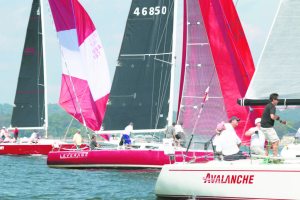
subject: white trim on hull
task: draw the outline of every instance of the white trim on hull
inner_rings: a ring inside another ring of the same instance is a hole
[[[264,164],[262,159],[256,160],[249,160],[227,161],[211,161],[207,163],[197,163],[193,164],[183,163],[179,163],[171,165],[164,165],[156,183],[155,192],[158,197],[183,197],[194,198],[217,199],[300,199],[300,192],[298,184],[298,180],[300,179],[300,163],[294,164]]]

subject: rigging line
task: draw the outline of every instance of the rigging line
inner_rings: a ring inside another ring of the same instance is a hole
[[[246,132],[247,124],[249,123],[250,117],[251,114],[254,109],[253,108],[249,106],[249,111],[251,112],[248,112],[246,122],[243,128],[242,135],[241,141],[242,140],[243,141],[245,134],[244,133]]]
[[[158,123],[160,115],[160,111],[162,106],[161,104],[162,104],[161,98],[162,100],[162,95],[163,91],[162,91],[163,89],[162,84],[163,86],[162,82],[163,78],[162,75],[163,77],[163,71],[164,67],[163,69],[162,64],[160,64],[160,73],[161,71],[160,75],[159,90],[157,100],[156,114],[155,119],[156,119],[155,123],[155,127],[157,123]]]
[[[82,110],[79,99],[78,98],[77,94],[75,90],[75,88],[73,82],[71,78],[71,77],[70,75],[70,79],[72,86],[73,92],[74,92],[77,105],[79,108],[80,114],[82,118],[85,129],[86,128],[86,132],[88,132],[87,126],[86,126],[86,122],[82,112]],[[76,28],[76,31],[78,27],[76,25],[77,25],[76,20],[74,9],[73,1],[72,3],[71,1],[73,16],[74,20]],[[79,47],[79,42],[77,39],[78,45],[78,49]],[[68,67],[67,70],[69,70]],[[77,36],[78,38],[78,35]],[[67,65],[66,66],[67,68]],[[89,137],[89,134],[88,135]]]
[[[161,98],[160,102],[161,102],[159,105],[158,115],[157,122],[158,124],[159,118],[161,116],[159,116],[162,110],[164,104],[163,104],[165,100],[166,94],[168,90],[168,84],[170,81],[169,82],[171,74],[172,73],[168,73],[169,69],[168,71],[168,67],[166,68],[162,68],[165,69],[165,74],[164,83],[162,88],[163,88],[162,94],[160,100]]]
[[[251,80],[250,76],[247,70],[246,69],[246,65],[244,61],[243,57],[238,50],[234,42],[233,43],[233,39],[229,40],[234,44],[233,46],[238,57],[239,57],[243,67],[244,73],[247,76],[248,80]],[[224,17],[223,18],[224,21],[229,29],[230,32],[233,37],[234,37],[234,33],[231,28],[230,23],[228,21],[227,17],[225,17],[224,10],[220,2],[220,7]],[[241,26],[241,30],[238,32],[242,31],[243,35],[242,33],[243,38],[245,38],[245,35]],[[239,63],[235,62],[236,65],[239,65],[237,64]],[[238,18],[237,20],[239,20]],[[237,1],[238,3],[238,0]],[[247,44],[247,41],[246,42]]]
[[[144,54],[120,54],[120,57],[127,57],[125,56],[130,57],[136,57],[141,56],[142,57],[149,56],[164,55],[170,55],[173,53],[171,52],[167,53],[169,52],[164,52],[162,53],[154,53],[150,54],[152,53]]]
[[[153,74],[152,95],[151,107],[151,125],[153,124],[153,120],[152,122],[153,116],[153,110],[154,104],[153,106],[154,100],[155,80],[156,64],[157,63],[153,62],[154,67]],[[155,123],[154,121],[155,127],[159,118],[159,114],[160,98],[160,91],[161,87],[159,87],[158,95],[157,100],[156,115],[154,116],[155,118]],[[163,30],[160,38],[158,37],[156,37],[156,39],[154,47],[154,52],[157,53],[159,49],[160,45],[160,40],[164,35],[164,30]],[[159,15],[159,20],[158,27],[156,33],[157,36],[160,32],[162,21],[163,16],[161,15]],[[161,80],[160,78],[160,84],[158,85],[161,85]],[[156,59],[156,56],[155,57]]]
[[[167,77],[169,73],[168,74],[169,68],[168,66],[164,67],[164,63],[160,64],[160,66],[161,71],[160,75],[161,74],[159,91],[158,105],[157,109],[156,124],[158,123],[160,116],[160,115],[163,105],[165,97],[166,91],[169,88],[167,87],[170,79],[170,74],[169,77]],[[164,74],[164,78],[163,79],[163,74]],[[163,83],[162,81],[163,80]]]
[[[166,92],[164,90],[164,85],[167,85],[164,83],[162,83],[162,76],[163,74],[161,72],[161,77],[159,86],[159,90],[158,95],[159,93],[158,99],[156,112],[157,112],[155,117],[156,119],[155,125],[156,127],[159,121],[160,115],[161,109],[162,111],[164,97]],[[162,41],[164,40],[165,41],[163,46],[164,52],[166,48],[166,41],[168,38],[166,37],[167,33],[167,31],[170,15],[170,9],[172,12],[173,5],[173,3],[171,7],[169,10],[168,15],[163,27],[161,36],[159,41],[157,42],[156,43],[155,52],[158,52],[159,48],[160,49]],[[160,20],[160,21],[157,33],[159,33],[161,30],[160,25],[162,24],[162,20],[163,18],[161,15]],[[164,82],[166,82],[166,79],[164,79]],[[164,60],[164,56],[163,54],[163,58]],[[156,56],[155,59],[157,60]],[[157,39],[159,39],[158,36]],[[153,99],[152,102],[153,104]],[[161,70],[163,70],[162,68]]]
[[[236,0],[235,5],[235,7],[237,7],[239,0]]]
[[[66,138],[70,128],[74,119],[73,117],[72,117],[70,122],[65,133],[64,137],[64,141],[66,141]]]
[[[156,32],[157,36],[160,32],[162,21],[163,16],[161,15],[159,15],[156,17],[153,18],[155,19],[159,18],[158,26],[156,30],[157,30]],[[158,49],[160,45],[159,41],[159,37],[156,37],[156,39],[154,47],[154,52],[157,52],[156,48],[157,49]],[[160,7],[163,7],[161,6],[162,2],[160,0]],[[155,24],[156,19],[154,22]],[[162,35],[163,37],[163,34]]]
[[[166,63],[172,65],[172,63],[167,61],[156,58],[154,58],[154,60],[159,61],[163,63]]]
[[[171,87],[170,83],[172,66],[173,67],[175,67],[176,66],[172,64],[174,63],[171,63],[170,67],[170,71],[168,65],[165,69],[165,77],[164,82],[162,86],[163,88],[163,92],[161,98],[161,102],[160,106],[159,113],[162,111],[164,103],[168,90],[168,88],[170,92]],[[171,12],[169,12],[169,14],[167,17],[166,23],[164,31],[164,40],[165,40],[163,48],[164,48],[164,51],[167,48],[167,42],[166,42],[168,38],[167,36],[168,34],[168,26],[170,19],[170,14]],[[170,46],[168,46],[169,49],[172,49],[172,55],[171,53],[172,58],[174,56],[173,53],[174,52],[173,48],[173,43],[171,43]],[[170,9],[172,11],[172,9],[175,13],[174,1]],[[172,29],[171,31],[173,37],[173,32],[175,24],[172,24]],[[169,96],[169,100],[171,98],[173,98]],[[169,109],[169,112],[172,112],[172,110],[170,111]],[[166,60],[164,57],[163,60]],[[174,15],[173,13],[173,17],[174,19]],[[174,39],[172,36],[172,40]],[[168,56],[168,60],[170,59]],[[168,73],[169,72],[171,73]]]
[[[162,77],[163,73],[161,73],[161,79],[159,80],[163,80],[163,84],[161,81],[160,88],[161,89],[162,87],[162,91],[158,93],[160,94],[159,99],[160,104],[159,102],[157,109],[156,124],[158,124],[160,116],[161,111],[162,111],[166,95],[167,92],[170,87],[169,82],[170,84],[170,81],[171,73],[167,73],[171,70],[168,69],[172,67],[172,65],[168,66],[169,65],[165,66],[167,67],[161,66],[161,70],[163,71],[165,75],[164,80]],[[169,88],[168,86],[169,84]]]
[[[168,11],[167,19],[163,30],[162,35],[164,35],[167,28],[167,26],[166,26],[169,19],[170,15],[171,12],[169,11],[172,11],[174,6],[174,2],[173,2],[169,10]],[[159,42],[158,44],[159,46],[162,41],[162,37],[161,37]],[[154,51],[156,52],[159,50],[157,49]],[[174,24],[173,25],[174,27]]]
[[[164,99],[162,94],[165,93],[164,90],[162,90],[164,84],[162,82],[162,72],[161,74],[160,72],[161,76],[159,84],[159,91],[158,93],[159,95],[157,99],[157,104],[155,120],[155,125],[157,128],[158,121],[159,123],[160,113],[161,111],[163,106],[163,102],[162,99]],[[167,20],[166,21],[164,26],[162,30],[163,30],[159,41],[156,42],[157,45],[155,45],[155,52],[158,52],[160,46],[163,39],[165,40],[163,48],[164,46],[165,47],[166,42],[167,39],[166,34],[167,34],[166,31],[168,23],[170,12],[168,12]],[[160,21],[157,33],[159,33],[161,29],[160,26],[162,23],[162,19],[163,17],[161,15],[160,20]],[[153,107],[153,100],[154,96],[152,94],[152,109]],[[163,70],[162,63],[160,69]],[[153,82],[153,90],[154,88],[154,81]],[[155,67],[154,65],[154,69],[156,69],[156,65]],[[151,119],[151,125],[152,123],[152,117]],[[156,55],[155,58],[156,60]],[[164,48],[164,50],[166,49]],[[155,61],[154,64],[155,65]],[[155,72],[155,70],[153,71]],[[153,74],[155,75],[155,73]],[[154,79],[154,75],[153,78]],[[158,37],[157,38],[158,40]],[[163,56],[164,58],[164,55]],[[165,79],[164,80],[165,82]]]

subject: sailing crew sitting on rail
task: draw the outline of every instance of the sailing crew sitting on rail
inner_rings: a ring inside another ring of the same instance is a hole
[[[216,150],[216,146],[218,143],[219,138],[220,140],[220,135],[225,129],[226,131],[225,122],[223,121],[219,123],[218,123],[215,132],[216,130],[216,133],[214,137],[213,138],[212,142],[213,146],[213,150],[215,151]]]
[[[31,142],[29,143],[38,143],[38,138],[39,140],[38,135],[38,134],[36,130],[34,130],[30,137],[29,141]]]
[[[0,131],[0,141],[2,142],[5,138],[5,127],[2,127]]]
[[[122,144],[129,146],[131,145],[131,141],[130,136],[133,130],[133,122],[130,122],[129,125],[126,126],[124,130],[124,132],[121,138]]]
[[[3,141],[4,143],[8,143],[12,141],[11,140],[10,134],[6,128],[4,127],[2,127],[2,131],[1,129]]]
[[[225,126],[225,122],[223,121],[218,124],[217,125],[215,132],[216,130],[216,133],[213,138],[212,143],[214,153],[216,158],[219,158],[217,159],[221,160],[221,156],[222,156],[221,152],[217,152],[216,150],[216,146],[218,143],[220,139],[220,134],[225,130],[226,130]]]
[[[185,136],[184,131],[182,126],[183,124],[183,122],[180,122],[176,124],[175,127],[175,139],[176,139],[175,141],[179,147],[180,146],[185,147]]]
[[[236,126],[237,127],[240,120],[238,117],[234,116],[230,118],[229,123],[225,123],[224,125],[226,129],[222,131],[219,138],[216,142],[216,151],[220,153],[222,153],[223,157],[224,160],[228,161],[241,159],[245,159],[246,157],[240,152],[239,147],[241,145],[241,141],[239,137],[237,135],[235,131]]]
[[[81,132],[79,128],[74,135],[73,137],[73,141],[78,151],[79,149],[80,151],[80,147],[83,141],[82,137],[80,133]]]
[[[255,121],[255,127],[250,128],[245,134],[247,136],[251,136],[251,142],[250,147],[251,153],[253,153],[259,155],[265,155],[266,153],[264,149],[265,143],[265,136],[263,132],[261,130],[261,118],[256,118]]]
[[[96,139],[96,136],[94,135],[92,135],[90,143],[90,149],[93,150],[98,148],[101,146],[97,143]]]

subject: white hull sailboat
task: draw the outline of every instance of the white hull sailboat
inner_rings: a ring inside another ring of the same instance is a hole
[[[295,199],[299,199],[300,195],[300,191],[297,183],[300,177],[300,172],[299,163],[292,163],[272,164],[264,163],[264,159],[253,160],[247,159],[246,160],[230,161],[211,161],[207,163],[198,164],[184,163],[179,163],[171,165],[165,165],[162,170],[158,178],[155,190],[156,195],[160,197],[174,197],[213,199]]]
[[[285,144],[281,152],[281,156],[277,158],[267,157],[260,159],[249,159],[233,161],[211,161],[207,163],[183,163],[164,166],[157,180],[155,192],[159,197],[182,197],[212,199],[300,199],[300,191],[298,188],[298,180],[300,177],[300,149],[299,144],[295,143]],[[268,103],[268,96],[275,92],[279,94],[280,101],[279,105],[299,105],[300,101],[299,75],[300,71],[299,64],[300,60],[299,53],[299,45],[300,25],[299,14],[300,2],[292,0],[281,0],[273,25],[261,57],[244,99],[238,102],[243,105],[264,105]]]

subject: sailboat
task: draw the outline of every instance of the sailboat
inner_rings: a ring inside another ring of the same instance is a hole
[[[10,130],[14,130],[15,127],[21,130],[41,130],[45,132],[45,137],[47,138],[48,121],[47,98],[46,70],[44,46],[43,22],[42,18],[43,12],[41,0],[33,0],[28,24],[25,42],[22,55],[22,58],[17,87],[14,104]],[[31,154],[39,154],[46,155],[52,149],[54,144],[60,144],[63,142],[47,139],[40,139],[36,145],[29,142],[16,142],[0,143],[0,154],[26,155]]]
[[[155,192],[157,196],[175,198],[182,197],[210,199],[299,199],[300,195],[300,191],[298,190],[297,181],[300,177],[300,171],[299,152],[295,151],[295,148],[291,148],[292,153],[288,153],[290,145],[287,145],[283,150],[281,157],[252,157],[248,159],[232,161],[222,161],[216,160],[205,163],[181,163],[174,165],[165,165],[159,175],[156,185]],[[269,94],[274,92],[278,92],[280,96],[282,105],[298,105],[299,101],[299,85],[297,75],[299,75],[300,70],[298,66],[299,58],[298,38],[300,34],[300,29],[293,27],[299,27],[300,23],[299,16],[300,2],[291,0],[285,0],[280,2],[271,30],[261,56],[259,60],[257,68],[244,98],[239,100],[240,103],[246,105],[265,105]],[[264,189],[266,186],[273,189]],[[222,4],[226,1],[218,1]],[[288,187],[282,187],[282,185],[288,185]],[[292,143],[291,147],[296,147]],[[273,72],[270,78],[270,72]]]
[[[133,0],[131,6],[129,13],[122,44],[115,73],[104,119],[105,129],[102,133],[117,135],[124,132],[124,127],[130,122],[134,122],[134,130],[132,134],[144,139],[142,135],[152,136],[163,134],[166,126],[172,122],[174,76],[174,67],[175,61],[174,48],[176,39],[175,34],[174,27],[176,16],[176,1],[170,0],[159,0],[151,1]],[[51,151],[48,155],[47,163],[49,167],[80,168],[110,167],[119,168],[160,168],[165,164],[184,160],[189,161],[193,159],[201,161],[206,161],[212,152],[203,150],[194,150],[186,153],[186,148],[180,148],[174,149],[169,140],[164,143],[150,142],[146,141],[144,142],[134,142],[131,149],[103,149],[99,150],[74,152],[75,151]],[[169,153],[176,158],[170,159]]]

